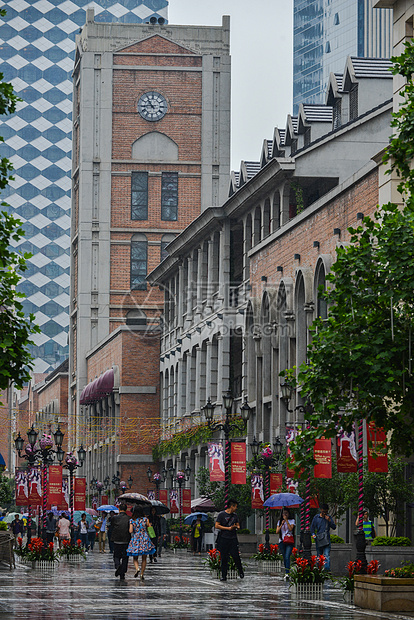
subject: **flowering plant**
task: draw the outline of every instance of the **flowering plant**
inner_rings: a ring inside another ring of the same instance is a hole
[[[349,561],[346,567],[347,569],[347,575],[344,577],[338,580],[338,582],[345,591],[354,592],[354,580],[355,574],[359,574],[362,568],[362,564],[360,560],[356,561]]]
[[[326,559],[324,555],[317,556],[313,555],[310,560],[300,557],[298,551],[295,547],[292,552],[294,559],[294,565],[291,567],[289,575],[291,583],[296,584],[318,584],[322,583],[329,578],[329,573],[323,569],[326,562]]]
[[[53,447],[53,441],[51,435],[47,435],[45,432],[40,440],[40,446],[41,450],[47,450]]]
[[[66,464],[71,465],[78,465],[78,462],[76,458],[73,454],[72,452],[68,452],[68,453],[65,459]]]
[[[22,558],[23,554],[24,556],[25,550],[22,545],[23,541],[22,537],[18,535],[17,540],[18,546],[15,550],[16,555],[21,556]]]
[[[161,479],[161,475],[159,473],[155,473],[153,477],[154,481],[160,481]]]
[[[180,471],[177,471],[176,478],[178,480],[185,480],[185,474],[182,470],[178,470]]]
[[[47,545],[45,545],[42,539],[37,537],[33,537],[28,545],[23,549],[22,544],[18,539],[18,555],[30,561],[40,561],[40,560],[53,562],[58,559],[57,554],[54,549],[54,545],[52,541]]]
[[[182,536],[182,540],[181,541],[180,536],[176,536],[175,535],[173,543],[169,546],[173,549],[186,549],[189,547],[190,539],[191,538]]]
[[[400,567],[394,568],[387,570],[385,570],[384,575],[385,577],[402,578],[414,578],[414,563],[408,562]]]
[[[367,574],[372,575],[378,574],[377,573],[380,565],[378,560],[372,560],[367,566]]]
[[[67,558],[74,555],[81,555],[86,559],[86,555],[81,545],[81,540],[77,540],[76,545],[72,545],[70,540],[62,540],[62,547],[59,549],[58,554],[60,556],[64,556]]]
[[[208,556],[203,562],[211,571],[220,572],[221,568],[221,558],[220,551],[214,548],[208,551]],[[236,571],[237,569],[234,560],[230,555],[229,559],[228,568],[229,571]]]
[[[261,457],[266,460],[270,460],[273,456],[273,451],[268,443],[262,450],[260,454]]]
[[[270,551],[266,550],[265,544],[259,544],[258,548],[258,552],[251,557],[257,561],[273,561],[282,560],[282,555],[278,551],[278,545],[274,545],[270,544]]]

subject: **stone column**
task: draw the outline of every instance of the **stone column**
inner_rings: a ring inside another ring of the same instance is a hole
[[[208,254],[207,277],[207,301],[206,306],[209,311],[211,311],[213,306],[214,279],[214,275],[215,271],[213,268],[214,260],[214,243],[212,239],[208,239]]]

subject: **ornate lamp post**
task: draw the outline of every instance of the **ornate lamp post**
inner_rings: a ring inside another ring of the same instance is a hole
[[[265,471],[264,480],[264,489],[265,501],[270,495],[270,468],[274,465],[278,466],[283,447],[279,437],[274,438],[273,451],[269,444],[259,444],[254,436],[253,441],[250,445],[254,459],[256,462],[260,459]],[[266,522],[265,545],[266,550],[270,552],[270,541],[269,528],[270,524],[269,511],[269,506],[265,507]]]
[[[147,474],[147,475],[149,482],[153,482],[156,486],[156,499],[159,500],[159,491],[160,485],[164,482],[165,482],[167,475],[167,471],[164,466],[161,472],[161,474],[159,473],[155,473],[152,479],[152,471],[150,467],[148,467]]]
[[[81,444],[81,446],[77,453],[78,461],[74,454],[71,452],[68,453],[65,460],[65,465],[69,472],[70,486],[70,523],[71,531],[73,534],[73,524],[74,502],[74,473],[77,468],[82,467],[86,457],[86,451]]]
[[[116,474],[113,475],[112,479],[112,483],[114,486],[114,494],[116,500],[117,495],[117,491],[119,488],[120,483],[121,481],[119,471],[117,471]]]
[[[175,474],[175,470],[171,465],[169,469],[171,480],[171,485],[173,485],[174,481],[178,484],[179,488],[179,535],[182,543],[182,487],[190,478],[191,473],[191,469],[188,465],[184,471],[180,470]]]
[[[129,489],[131,489],[132,488],[133,480],[132,476],[130,475],[127,480]]]
[[[202,409],[209,427],[213,431],[223,431],[225,438],[225,509],[228,505],[230,476],[229,478],[231,453],[230,452],[230,434],[234,429],[242,432],[246,429],[248,420],[250,416],[251,409],[247,402],[247,395],[240,409],[242,420],[236,420],[232,411],[234,399],[229,389],[228,391],[223,394],[223,406],[226,412],[225,423],[214,422],[214,411],[215,405],[212,404],[209,396],[206,404]]]
[[[97,481],[96,483],[96,487],[98,494],[98,505],[101,505],[101,499],[102,491],[104,487],[104,485],[101,481]]]
[[[53,443],[52,436],[44,433],[41,439],[37,443],[38,434],[33,425],[27,433],[28,443],[26,446],[24,455],[20,454],[24,446],[24,441],[19,432],[15,440],[15,448],[18,453],[19,457],[27,460],[30,467],[37,465],[42,465],[42,484],[43,500],[42,504],[43,520],[43,529],[46,529],[47,491],[47,478],[48,466],[54,462],[55,454],[59,464],[62,464],[64,453],[62,446],[64,435],[60,429],[59,424],[53,436],[56,449],[53,449]],[[31,520],[29,516],[29,524],[31,529]]]
[[[119,484],[121,491],[122,494],[126,492],[127,487],[127,483],[126,482],[122,480]]]

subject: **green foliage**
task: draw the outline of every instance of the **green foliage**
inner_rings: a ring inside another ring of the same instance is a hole
[[[0,521],[0,531],[7,531],[8,527],[7,528],[7,523],[3,521]]]
[[[398,546],[407,547],[411,546],[411,540],[406,537],[397,537],[381,536],[377,536],[371,543],[372,546]]]
[[[0,504],[2,507],[6,507],[10,506],[14,499],[14,481],[9,479],[6,477],[0,474]]]
[[[250,535],[251,532],[250,531],[248,528],[241,528],[238,530],[238,534],[241,535]]]
[[[406,562],[400,567],[390,569],[385,571],[384,575],[385,577],[406,578],[414,578],[414,563],[410,562]]]
[[[334,544],[344,544],[345,542],[343,538],[337,535],[333,534],[330,535],[331,543]]]
[[[210,498],[213,502],[218,511],[224,510],[225,493],[224,495],[224,483],[214,482],[210,482],[210,477],[208,468],[200,467],[197,472],[196,479],[199,485],[200,495]],[[251,502],[251,481],[249,476],[245,485],[230,485],[229,490],[229,496],[236,499],[238,503],[237,513],[241,522],[252,513]]]

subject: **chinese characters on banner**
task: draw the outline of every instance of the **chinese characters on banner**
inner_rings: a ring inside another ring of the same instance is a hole
[[[245,442],[231,442],[231,484],[246,484],[246,446]]]
[[[51,508],[52,505],[58,505],[62,500],[62,470],[61,466],[57,465],[49,465],[49,474],[48,497],[48,504]]]
[[[208,445],[209,467],[210,475],[210,482],[225,482],[225,476],[224,451],[222,442],[209,442]]]
[[[270,473],[270,495],[277,493],[282,492],[283,486],[283,474],[281,473]]]
[[[377,428],[374,422],[367,422],[367,435],[368,457],[368,471],[374,473],[388,473],[388,460],[387,454],[386,433],[382,428]]]
[[[166,489],[160,489],[159,492],[159,501],[160,501],[166,505],[168,505],[168,490]]]
[[[169,491],[170,505],[170,510],[171,514],[177,514],[179,511],[179,501],[178,492],[176,489],[172,489]]]
[[[332,478],[332,466],[331,443],[331,439],[326,439],[318,439],[315,441],[314,452],[314,457],[316,461],[316,465],[314,467],[314,478],[320,478],[327,479]]]
[[[338,473],[352,473],[357,472],[357,456],[355,434],[354,430],[348,433],[341,429],[338,433],[336,441],[337,457],[337,469]]]
[[[190,514],[191,512],[191,489],[183,489],[182,492],[182,510],[183,514]]]
[[[85,510],[86,486],[86,478],[74,478],[74,510]]]
[[[252,499],[252,509],[259,509],[263,508],[264,497],[263,478],[262,474],[255,473],[251,475]]]

